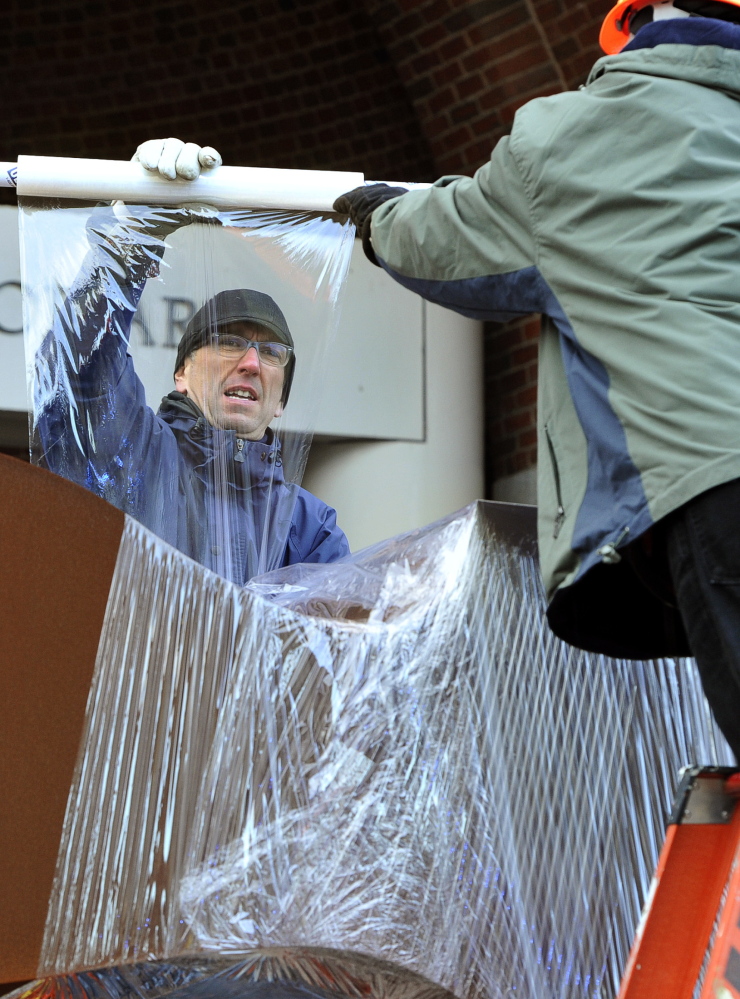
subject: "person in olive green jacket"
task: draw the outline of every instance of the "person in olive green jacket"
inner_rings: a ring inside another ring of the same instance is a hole
[[[737,3],[677,0],[656,4],[623,0],[608,14],[600,40],[609,54],[596,63],[584,88],[529,102],[517,112],[513,128],[474,177],[445,177],[425,191],[369,186],[346,194],[334,205],[357,223],[368,255],[406,288],[472,318],[503,321],[536,311],[542,315],[538,418],[539,549],[551,627],[558,636],[581,648],[628,659],[695,654],[713,712],[736,755],[740,759],[740,22]]]

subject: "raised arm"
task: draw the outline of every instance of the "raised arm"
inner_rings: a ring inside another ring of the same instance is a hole
[[[161,214],[147,210],[105,206],[92,212],[87,228],[89,250],[68,294],[54,304],[50,329],[35,357],[34,416],[40,463],[104,495],[101,484],[109,471],[108,467],[136,426],[147,416],[143,389],[127,352],[131,323],[148,277],[157,274],[165,248],[165,237],[184,221],[174,213]]]
[[[131,484],[144,461],[156,460],[151,447],[162,444],[159,423],[146,404],[144,391],[128,352],[131,324],[148,277],[158,274],[168,237],[177,229],[192,222],[217,220],[214,212],[175,208],[155,209],[117,204],[94,209],[87,224],[89,250],[70,291],[54,304],[51,327],[37,355],[34,393],[35,447],[39,463],[83,485],[127,510]],[[179,140],[155,140],[140,147],[134,158],[143,158],[142,165],[166,175],[174,162],[177,177],[182,166],[193,177],[193,149],[198,172],[201,164],[197,156],[206,152],[205,162],[221,162],[216,151],[179,143],[182,162],[177,153]]]

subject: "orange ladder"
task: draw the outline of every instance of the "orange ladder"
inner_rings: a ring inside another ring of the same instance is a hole
[[[692,999],[723,897],[727,890],[702,989],[701,999],[740,999],[740,770],[718,767],[685,768],[669,822],[666,837],[621,984],[619,999]]]

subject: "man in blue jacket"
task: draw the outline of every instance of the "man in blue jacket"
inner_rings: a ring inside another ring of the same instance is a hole
[[[156,414],[149,406],[127,349],[131,324],[147,279],[157,274],[167,234],[183,224],[200,224],[199,214],[188,211],[102,208],[93,213],[88,229],[90,252],[71,292],[54,313],[52,329],[36,359],[35,446],[38,463],[79,483],[120,508],[184,553],[239,585],[258,574],[300,562],[333,562],[350,552],[333,510],[286,476],[282,445],[269,426],[288,402],[296,361],[293,339],[282,311],[270,296],[249,288],[223,291],[209,299],[191,319],[179,346],[175,367],[175,390],[164,398]],[[303,461],[296,455],[292,477],[298,479]]]

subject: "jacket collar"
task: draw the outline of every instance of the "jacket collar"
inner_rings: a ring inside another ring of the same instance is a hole
[[[162,399],[158,415],[168,423],[172,423],[178,416],[186,421],[197,420],[204,416],[199,407],[186,395],[177,391],[172,391]]]
[[[282,451],[280,441],[272,430],[268,428],[263,438],[257,441],[242,439],[234,430],[221,430],[211,426],[198,406],[187,396],[174,390],[163,398],[157,415],[175,431],[198,440],[202,447],[215,451],[220,448],[233,449],[234,456],[240,451],[244,453],[248,464],[263,471],[275,467],[280,468],[282,464]],[[243,440],[243,444],[237,447],[237,440]]]
[[[609,72],[617,71],[672,78],[713,88],[740,98],[740,26],[715,19],[698,18],[680,18],[650,23],[642,28],[631,42],[618,54],[603,57],[596,62],[588,78],[588,85]]]
[[[698,46],[711,45],[729,49],[740,50],[740,25],[715,19],[702,17],[689,17],[652,22],[640,29],[635,37],[623,48],[622,52],[653,48],[662,44],[676,44]]]

